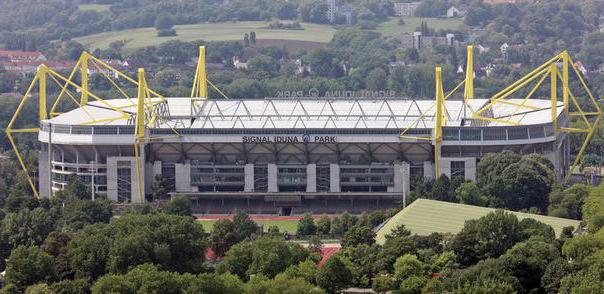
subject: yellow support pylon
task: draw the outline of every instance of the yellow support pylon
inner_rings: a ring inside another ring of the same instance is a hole
[[[145,164],[140,159],[141,153],[143,153],[146,126],[145,117],[145,106],[148,91],[146,86],[145,73],[144,69],[140,68],[138,70],[138,86],[137,109],[135,121],[135,139],[134,137],[135,144],[134,146],[137,183],[138,191],[138,203],[144,203],[144,185],[143,183],[144,179],[142,173],[143,167],[140,165]]]
[[[474,100],[474,80],[473,57],[473,46],[468,44],[467,49],[467,60],[465,76],[464,98],[466,105],[469,100]]]
[[[88,63],[89,57],[88,53],[84,52],[82,55],[81,72],[81,77],[82,91],[81,95],[80,106],[85,106],[88,102],[88,93],[89,89],[88,82]]]
[[[435,72],[435,97],[436,108],[435,115],[434,138],[434,152],[435,164],[436,178],[440,177],[440,154],[442,142],[443,113],[443,109],[444,95],[441,71],[442,73],[441,67],[436,67]]]
[[[205,46],[199,46],[199,53],[196,71],[193,85],[191,93],[192,98],[208,99],[207,86],[206,61]]]
[[[558,127],[557,120],[558,115],[557,110],[558,101],[557,96],[557,81],[558,69],[555,64],[550,64],[550,84],[551,106],[551,117],[553,128],[555,135],[558,131]]]

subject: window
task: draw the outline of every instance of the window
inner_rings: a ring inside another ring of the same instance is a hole
[[[452,161],[451,164],[451,178],[460,177],[465,178],[465,162],[463,161]]]

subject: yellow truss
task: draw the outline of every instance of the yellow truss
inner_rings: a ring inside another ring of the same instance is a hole
[[[194,116],[208,98],[208,84],[225,99],[229,99],[227,95],[207,79],[206,62],[206,53],[205,46],[199,46],[199,54],[197,63],[196,70],[191,91],[191,116]]]
[[[521,120],[513,120],[512,118],[534,111],[550,109],[552,122],[555,133],[563,132],[568,133],[587,133],[586,137],[569,171],[564,180],[565,185],[569,180],[573,171],[579,163],[585,150],[597,129],[601,120],[602,110],[584,80],[580,72],[566,50],[546,62],[490,98],[486,104],[473,112],[470,118],[487,123],[498,123],[510,125],[522,125]],[[441,68],[436,68],[436,93],[435,104],[426,111],[420,114],[417,120],[407,128],[401,131],[400,137],[421,140],[430,140],[434,142],[435,148],[435,163],[437,175],[439,175],[440,147],[442,140],[442,128],[449,116],[445,104],[446,100],[464,84],[464,118],[466,118],[466,110],[468,106],[468,102],[474,98],[473,50],[472,45],[468,46],[465,79],[444,97],[442,89]],[[569,73],[571,68],[580,82],[582,88],[588,96],[594,111],[586,111],[581,107],[569,86]],[[548,77],[550,78],[550,106],[545,108],[528,105],[528,101]],[[407,135],[409,129],[416,127],[425,116],[434,111],[435,119],[434,129],[431,138]],[[564,112],[568,117],[577,116],[581,118],[583,127],[576,128],[562,127],[558,126],[558,103],[559,81],[562,85],[561,89]],[[484,115],[496,104],[503,104],[516,106],[509,116],[502,117],[489,117]],[[506,100],[511,95],[528,86],[532,85],[533,81],[537,81],[520,103]]]
[[[138,81],[131,78],[90,54],[84,51],[76,64],[69,77],[65,77],[44,65],[40,66],[37,70],[35,76],[22,99],[6,129],[7,136],[14,150],[18,160],[26,176],[30,187],[35,197],[40,197],[34,181],[30,175],[15,141],[14,134],[29,133],[38,133],[40,128],[13,128],[25,104],[32,96],[32,92],[36,85],[39,87],[38,104],[39,112],[38,117],[40,122],[60,114],[57,109],[61,100],[65,97],[69,98],[77,108],[81,108],[90,119],[82,124],[87,125],[124,119],[135,118],[136,123],[135,136],[135,149],[137,164],[137,177],[141,177],[139,166],[140,160],[137,146],[139,146],[145,138],[144,133],[144,128],[155,124],[161,119],[156,110],[159,104],[167,102],[165,98],[149,88],[143,76],[141,80],[140,73]],[[115,107],[100,97],[91,92],[89,88],[89,72],[91,67],[108,79],[124,98],[132,103],[126,107]],[[113,110],[119,114],[117,117],[101,119],[96,119],[85,109],[90,99],[98,101],[105,107]],[[107,73],[114,73],[116,78],[121,78],[138,87],[138,100],[136,101],[129,97]],[[48,110],[47,83],[54,82],[61,90],[49,112]],[[123,109],[136,105],[137,113],[128,112]],[[76,99],[75,95],[71,93],[71,88],[81,93],[80,99]],[[81,76],[81,83],[75,82],[75,76],[79,71]],[[141,92],[145,98],[141,100]]]

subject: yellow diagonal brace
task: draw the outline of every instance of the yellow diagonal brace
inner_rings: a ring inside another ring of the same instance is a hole
[[[575,158],[575,159],[571,167],[564,180],[564,184],[567,184],[572,176],[572,174],[574,170],[578,165],[587,146],[590,142],[594,134],[597,130],[598,129],[601,118],[601,116],[598,116],[595,121],[593,126],[587,135],[585,140],[582,145],[579,152]]]

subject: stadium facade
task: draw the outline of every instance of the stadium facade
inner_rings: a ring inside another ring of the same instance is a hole
[[[354,92],[342,91],[321,96],[315,89],[309,91],[311,97],[299,97],[298,92],[288,97],[257,99],[229,99],[205,77],[205,49],[201,46],[191,97],[163,97],[147,87],[144,69],[139,69],[137,81],[84,52],[68,79],[42,64],[5,131],[15,151],[35,196],[48,197],[65,188],[73,175],[78,176],[94,188],[92,195],[102,195],[119,202],[143,203],[153,192],[155,183],[160,180],[172,195],[180,194],[189,196],[203,213],[232,213],[238,210],[269,214],[297,214],[308,211],[319,213],[358,212],[401,205],[418,180],[436,178],[441,175],[476,180],[476,165],[484,155],[509,150],[522,154],[536,153],[544,155],[553,163],[558,177],[566,183],[598,127],[602,112],[568,53],[562,52],[488,99],[474,98],[472,49],[469,45],[464,80],[445,96],[440,67],[435,70],[435,100],[425,100],[391,97],[391,91],[371,92],[371,97],[357,97]],[[15,143],[15,136],[22,133],[37,133],[40,143],[38,180],[33,179]],[[15,128],[15,123],[38,83],[39,128]],[[88,77],[91,68],[104,75],[124,98],[120,99],[102,99],[89,88]],[[571,163],[569,133],[585,133],[585,140]],[[47,107],[46,83],[54,81],[61,90],[51,108]],[[574,72],[581,83],[584,109],[577,101],[569,82]],[[132,83],[138,90],[136,97],[129,96],[117,84]],[[226,99],[208,99],[208,85]],[[67,95],[77,105],[70,107],[60,100]],[[569,120],[574,116],[584,123],[569,127]],[[453,95],[463,85],[464,95]],[[74,96],[73,92],[80,94],[79,102]],[[549,87],[542,89],[545,80]],[[342,93],[347,97],[334,97]]]
[[[95,191],[113,200],[137,202],[139,186],[148,195],[157,176],[165,176],[174,182],[174,193],[192,196],[211,212],[229,212],[233,209],[250,209],[255,212],[296,213],[299,208],[329,211],[330,207],[353,211],[397,205],[411,189],[415,178],[435,178],[439,174],[475,180],[477,163],[484,154],[512,150],[519,153],[541,153],[552,161],[561,176],[568,167],[568,146],[566,137],[555,134],[547,107],[551,101],[531,99],[526,105],[544,109],[513,115],[514,105],[500,105],[492,110],[491,115],[501,117],[509,116],[528,123],[522,126],[508,126],[498,123],[483,124],[464,120],[468,113],[483,106],[488,100],[474,99],[464,108],[464,101],[446,101],[447,119],[444,128],[439,171],[435,171],[434,144],[430,139],[434,128],[434,100],[408,100],[397,98],[332,98],[216,100],[204,100],[192,115],[192,98],[167,98],[163,103],[162,121],[148,129],[141,158],[144,163],[143,184],[138,186],[136,172],[134,128],[133,119],[105,120],[121,115],[98,100],[42,122],[39,137],[44,146],[39,156],[40,194],[45,197],[64,188],[70,174],[77,174],[90,184],[94,181]],[[136,103],[126,99],[104,100],[114,107],[128,113],[136,113]],[[402,129],[419,138],[400,137]],[[565,118],[559,117],[558,122],[563,125]],[[99,122],[90,124],[91,119]]]

